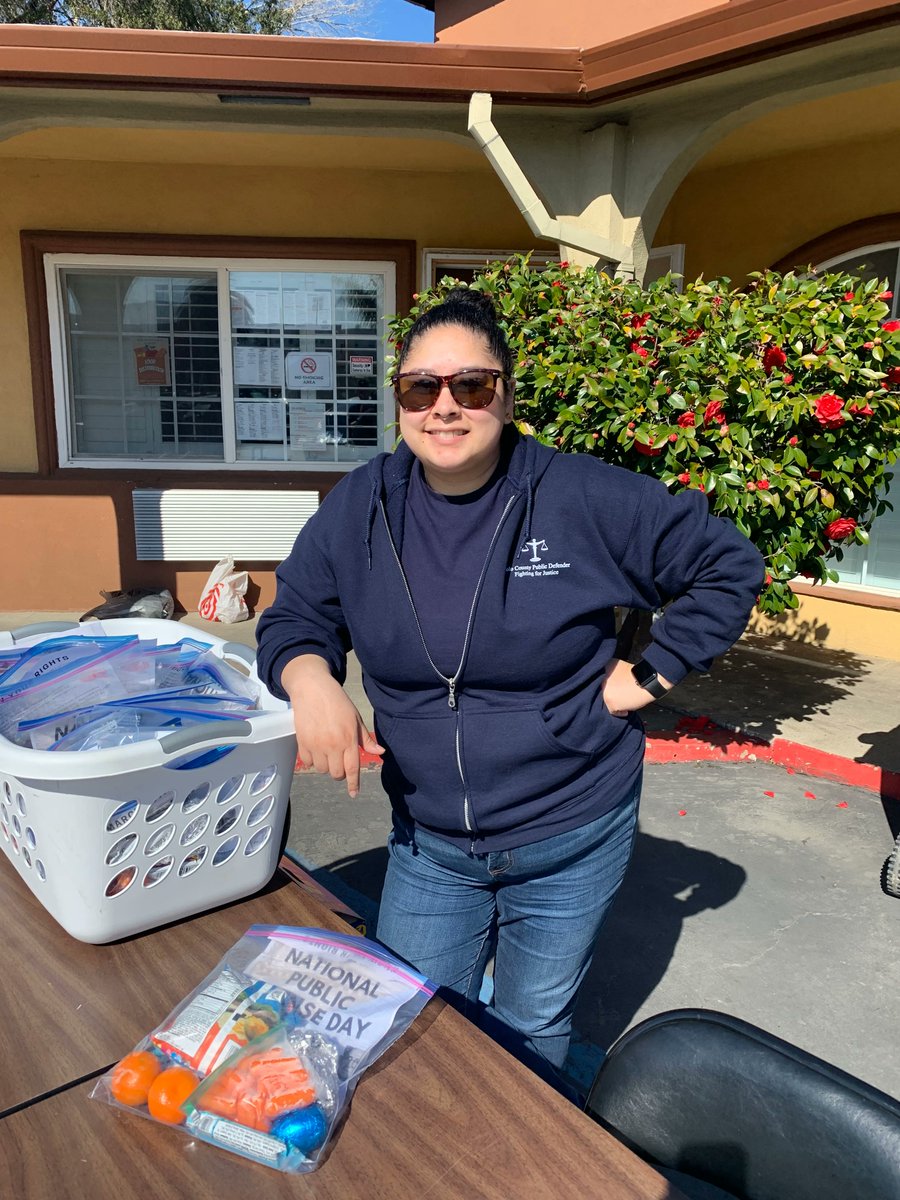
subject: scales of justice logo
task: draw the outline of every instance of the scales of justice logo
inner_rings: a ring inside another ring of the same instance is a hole
[[[550,548],[545,540],[537,537],[533,537],[521,547],[519,555],[528,555],[526,562],[518,562],[507,568],[508,573],[512,573],[517,578],[532,578],[554,576],[559,575],[562,570],[569,569],[571,564],[565,561],[548,561],[545,556],[550,554]]]

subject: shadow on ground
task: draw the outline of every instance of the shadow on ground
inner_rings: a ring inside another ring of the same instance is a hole
[[[582,990],[575,1023],[577,1028],[589,1028],[591,1041],[607,1048],[630,1026],[636,1014],[663,977],[674,954],[685,920],[701,912],[724,906],[738,895],[747,877],[742,867],[714,853],[638,832],[632,863],[599,939],[593,963]]]
[[[714,715],[716,720],[766,742],[782,734],[785,721],[800,723],[829,715],[836,703],[851,695],[855,685],[869,673],[871,665],[867,659],[851,652],[786,640],[747,637],[715,662],[709,674],[691,676],[673,693],[672,707],[690,712]]]

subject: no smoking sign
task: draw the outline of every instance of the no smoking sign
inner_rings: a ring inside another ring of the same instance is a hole
[[[313,353],[295,351],[285,354],[285,387],[294,390],[309,388],[331,388],[333,380],[333,355],[329,353]]]

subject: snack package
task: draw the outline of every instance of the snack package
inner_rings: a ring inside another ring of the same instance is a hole
[[[90,1096],[184,1130],[187,1134],[290,1174],[312,1171],[321,1163],[362,1073],[405,1031],[435,991],[427,979],[373,941],[320,929],[253,925],[203,981],[156,1029],[97,1083]]]

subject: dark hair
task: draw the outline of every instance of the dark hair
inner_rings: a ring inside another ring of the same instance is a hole
[[[498,322],[496,308],[490,297],[480,290],[464,287],[457,287],[452,289],[440,303],[424,312],[416,319],[404,339],[397,361],[397,370],[401,369],[412,345],[419,336],[442,326],[458,326],[483,337],[490,351],[506,375],[512,376],[514,364],[512,355],[505,332]]]

